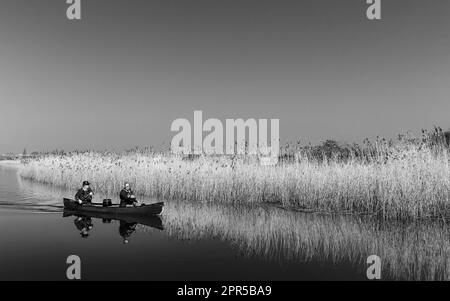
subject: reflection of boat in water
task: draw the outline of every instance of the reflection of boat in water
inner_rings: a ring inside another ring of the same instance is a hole
[[[101,219],[105,222],[108,222],[112,220],[117,220],[122,223],[133,224],[140,224],[157,229],[162,230],[164,229],[161,218],[157,215],[147,216],[141,216],[125,215],[118,218],[116,214],[112,213],[102,212],[82,212],[72,210],[65,208],[63,213],[63,217],[75,216],[82,218],[96,218]]]
[[[74,201],[70,199],[64,198],[64,206],[65,210],[69,210],[83,214],[97,213],[102,214],[109,214],[112,218],[117,219],[121,219],[135,217],[155,216],[161,214],[164,207],[164,203],[162,202],[134,207],[119,207],[115,205],[104,207],[103,204],[81,205]]]
[[[91,218],[89,217],[84,217],[78,216],[74,221],[74,223],[76,227],[80,232],[81,237],[86,238],[89,236],[89,232],[91,231],[93,227],[93,223]]]

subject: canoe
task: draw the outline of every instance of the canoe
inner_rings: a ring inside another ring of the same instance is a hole
[[[117,206],[105,207],[101,204],[88,204],[79,205],[75,200],[64,198],[64,206],[65,210],[69,210],[74,212],[83,213],[98,213],[109,214],[110,218],[121,219],[128,216],[141,217],[159,215],[163,212],[164,204],[163,202],[156,203],[150,204],[134,207],[126,207],[122,208]]]
[[[105,221],[112,220],[123,221],[127,223],[136,223],[161,230],[164,230],[163,224],[161,219],[158,215],[144,216],[131,216],[133,215],[121,216],[119,219],[115,214],[100,212],[85,212],[81,213],[70,209],[65,208],[63,212],[63,217],[68,217],[72,216],[81,217],[85,217],[101,219]]]

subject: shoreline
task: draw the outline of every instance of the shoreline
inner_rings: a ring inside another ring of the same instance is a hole
[[[21,161],[19,160],[0,160],[0,165],[20,165],[21,163]]]
[[[387,157],[383,152],[367,163],[352,159],[348,162],[329,161],[322,163],[304,158],[294,163],[281,164],[274,166],[262,166],[256,162],[248,162],[239,158],[202,156],[198,158],[187,160],[180,156],[143,153],[112,154],[95,152],[50,156],[29,161],[19,167],[19,173],[22,178],[40,183],[75,189],[85,180],[89,180],[94,190],[109,195],[117,195],[123,186],[124,181],[130,182],[134,191],[147,198],[170,200],[186,200],[210,203],[258,205],[272,203],[276,203],[287,209],[301,209],[309,211],[376,215],[388,219],[397,219],[450,218],[450,182],[446,179],[450,177],[449,151],[442,149],[438,151],[432,148],[413,145],[407,145],[400,148],[389,148]]]

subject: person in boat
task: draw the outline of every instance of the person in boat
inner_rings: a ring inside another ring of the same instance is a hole
[[[84,217],[78,216],[74,221],[74,223],[76,227],[80,232],[81,237],[83,238],[87,238],[89,235],[89,231],[91,231],[93,227],[93,223],[91,218],[89,217]]]
[[[119,232],[120,236],[122,236],[124,245],[129,243],[129,239],[130,237],[136,230],[137,223],[134,222],[132,223],[121,220],[120,221]]]
[[[124,185],[124,187],[120,192],[120,207],[125,207],[128,205],[132,205],[136,206],[138,203],[138,201],[137,201],[129,183],[127,181]]]
[[[78,190],[75,196],[75,201],[79,203],[80,204],[91,204],[93,196],[93,192],[91,188],[90,189],[90,184],[88,181],[84,181],[81,188]]]

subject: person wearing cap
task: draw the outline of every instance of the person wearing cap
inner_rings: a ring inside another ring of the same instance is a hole
[[[90,184],[88,181],[84,181],[83,183],[83,187],[78,190],[75,196],[75,201],[76,201],[80,204],[89,204],[92,202],[93,192],[91,188],[90,189]]]
[[[124,187],[120,192],[120,196],[119,194],[120,200],[120,207],[125,207],[128,205],[135,205],[138,203],[133,192],[129,183],[127,182],[125,182]]]

